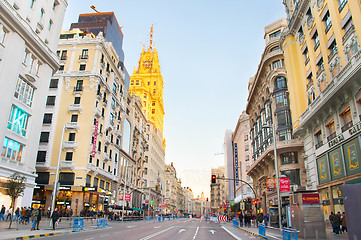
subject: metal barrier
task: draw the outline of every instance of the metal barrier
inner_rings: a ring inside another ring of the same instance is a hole
[[[102,218],[98,218],[97,221],[97,227],[100,228],[107,227],[109,226],[107,220],[108,219]]]
[[[283,240],[298,240],[298,231],[296,229],[284,228],[283,229]]]
[[[233,226],[238,227],[239,227],[239,220],[237,219],[233,219]]]
[[[262,235],[260,236],[265,237],[266,235],[266,228],[265,224],[259,224],[259,235]]]
[[[83,228],[84,230],[84,218],[74,218],[73,221],[73,232],[82,230]]]

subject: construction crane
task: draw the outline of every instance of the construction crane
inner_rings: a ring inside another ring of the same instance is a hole
[[[94,10],[96,13],[101,13],[94,7],[96,6],[92,5],[89,7]]]

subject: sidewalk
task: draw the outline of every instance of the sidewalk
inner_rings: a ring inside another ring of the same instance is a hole
[[[11,229],[9,229],[9,222],[0,222],[0,239],[21,239],[36,238],[46,236],[58,235],[72,232],[74,230],[68,224],[60,225],[56,230],[52,230],[50,226],[50,221],[48,218],[44,218],[40,221],[39,228],[40,230],[31,231],[31,222],[26,225],[22,224],[18,224],[15,222],[12,223]],[[98,226],[94,225],[92,226],[85,226],[84,230],[96,228]]]

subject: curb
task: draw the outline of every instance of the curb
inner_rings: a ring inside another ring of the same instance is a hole
[[[267,239],[267,238],[260,235],[247,230],[240,227],[237,227],[240,229],[245,232],[247,232],[247,233],[257,237],[258,238],[263,239]]]
[[[69,233],[71,232],[53,232],[55,233],[51,233],[39,234],[26,236],[14,238],[14,240],[17,240],[30,239],[44,237],[53,236]]]

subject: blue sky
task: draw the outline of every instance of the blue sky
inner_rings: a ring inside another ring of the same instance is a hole
[[[63,29],[68,30],[71,22],[76,22],[79,14],[93,12],[89,5],[95,5],[98,10],[102,12],[114,11],[124,34],[123,48],[125,55],[125,65],[130,75],[138,62],[143,44],[149,45],[149,38],[150,26],[154,23],[154,40],[159,56],[162,74],[164,81],[164,99],[165,109],[164,136],[167,142],[166,153],[166,163],[173,162],[181,177],[183,170],[197,169],[208,170],[212,167],[223,165],[223,156],[214,154],[222,152],[223,140],[226,129],[234,130],[239,116],[246,106],[248,93],[247,87],[249,78],[255,75],[264,47],[264,27],[269,24],[285,16],[284,6],[281,0],[257,0],[253,1],[231,0],[218,1],[212,0],[187,0],[177,1],[155,0],[151,1],[139,0],[128,1],[110,0],[70,0],[65,17]]]

